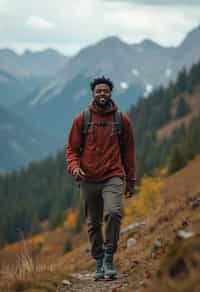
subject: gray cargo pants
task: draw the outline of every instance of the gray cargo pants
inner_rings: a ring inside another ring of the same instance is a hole
[[[119,177],[113,177],[103,182],[94,183],[81,181],[80,186],[80,192],[83,200],[85,213],[87,219],[88,229],[89,238],[91,243],[91,253],[94,258],[101,257],[105,250],[110,253],[115,253],[117,249],[117,243],[119,238],[121,219],[122,215],[121,208],[121,204],[122,196],[124,192],[125,188],[125,182]],[[103,218],[106,224],[105,229],[105,242],[103,239],[102,228]]]

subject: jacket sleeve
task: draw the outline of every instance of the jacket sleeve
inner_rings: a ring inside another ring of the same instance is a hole
[[[82,129],[83,117],[83,113],[80,113],[74,120],[72,126],[69,133],[68,140],[65,150],[67,166],[67,170],[70,174],[75,168],[79,167],[80,163],[79,164],[80,158],[80,150],[82,139]]]
[[[129,119],[127,115],[123,114],[122,113],[123,127],[123,162],[126,175],[126,179],[127,183],[129,186],[133,186],[135,184],[136,180],[136,160],[135,147],[135,143],[134,130]]]

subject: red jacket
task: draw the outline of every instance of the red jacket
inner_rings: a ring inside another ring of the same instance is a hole
[[[115,176],[124,177],[126,176],[126,180],[129,186],[133,186],[136,180],[135,173],[135,150],[134,133],[129,119],[127,115],[123,113],[122,115],[123,131],[123,147],[124,151],[123,156],[123,164],[121,159],[118,133],[115,131],[113,136],[112,133],[112,127],[110,124],[103,127],[99,126],[89,127],[85,139],[84,147],[82,152],[79,151],[82,140],[83,118],[83,113],[80,113],[74,120],[69,136],[66,148],[66,157],[68,168],[67,168],[70,173],[77,167],[81,167],[86,174],[85,179],[87,181],[92,181],[99,182]],[[99,121],[106,121],[110,122],[114,121],[114,112],[117,111],[117,107],[113,101],[113,106],[111,110],[104,112],[96,109],[93,104],[89,104],[89,108],[92,112],[91,116],[92,122]]]

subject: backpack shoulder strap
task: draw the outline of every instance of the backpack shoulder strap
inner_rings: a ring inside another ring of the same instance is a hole
[[[115,111],[114,117],[117,130],[118,134],[119,145],[120,147],[120,151],[122,162],[123,164],[124,162],[124,147],[123,134],[123,130],[124,132],[123,126],[122,113],[117,111],[116,113]]]
[[[121,144],[121,138],[123,134],[123,124],[122,119],[121,112],[117,111],[114,113],[114,117],[117,128],[118,134],[120,141]]]
[[[82,152],[84,147],[85,142],[85,138],[87,133],[88,128],[91,122],[91,111],[89,109],[85,109],[83,112],[83,118],[82,131],[81,144],[80,148],[80,152]]]
[[[90,124],[91,120],[91,111],[89,109],[85,109],[87,110],[84,110],[83,115],[83,129],[82,131],[84,135],[87,133],[87,130]]]

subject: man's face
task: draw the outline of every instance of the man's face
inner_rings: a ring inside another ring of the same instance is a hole
[[[111,98],[111,91],[110,87],[106,84],[99,84],[95,86],[93,93],[93,97],[99,106],[103,107],[107,105],[107,104]]]

